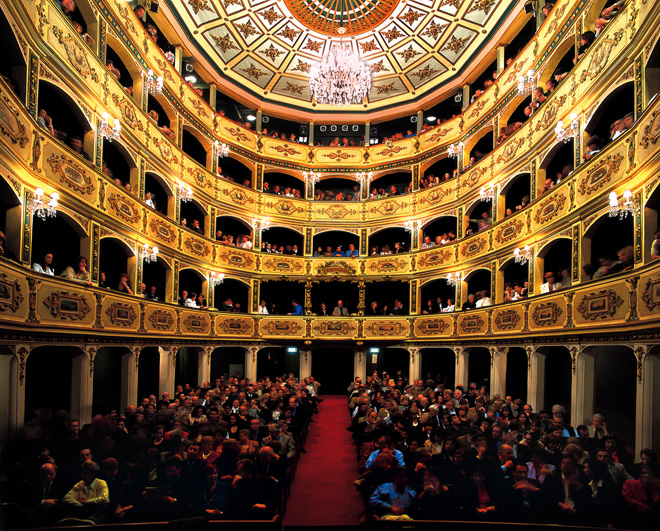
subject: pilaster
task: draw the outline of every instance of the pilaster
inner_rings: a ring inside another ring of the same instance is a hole
[[[159,395],[162,395],[165,391],[173,395],[175,387],[174,383],[176,364],[176,356],[179,348],[175,346],[169,347],[158,347],[160,358],[159,381]]]
[[[489,347],[491,366],[490,376],[491,386],[490,392],[491,396],[495,394],[499,394],[503,397],[506,393],[506,375],[507,363],[508,347],[501,348],[493,347]]]
[[[301,381],[306,378],[312,375],[312,351],[310,345],[306,345],[301,348],[300,355],[299,378]]]
[[[257,379],[257,354],[261,347],[254,345],[252,346],[246,347],[245,358],[245,376],[249,382],[255,382]]]
[[[127,405],[133,405],[137,406],[137,399],[138,393],[137,389],[138,379],[138,362],[141,349],[137,346],[122,355],[121,362],[121,388],[120,407],[121,411],[125,411]]]
[[[354,377],[360,377],[364,382],[366,379],[366,375],[367,361],[365,348],[363,344],[359,344],[355,347],[354,362]]]
[[[568,346],[572,361],[571,416],[571,425],[576,426],[582,424],[593,416],[594,408],[594,378],[595,358],[587,353],[586,347],[578,344],[570,344]]]
[[[468,372],[469,350],[462,347],[453,347],[452,350],[454,351],[456,358],[455,386],[462,385],[466,390],[468,386]]]
[[[533,411],[537,412],[545,407],[544,403],[545,387],[545,355],[538,350],[536,346],[529,346],[526,348],[527,360],[527,402],[532,406]]]
[[[409,353],[409,381],[412,382],[421,378],[421,357],[420,348],[413,346],[405,346]]]

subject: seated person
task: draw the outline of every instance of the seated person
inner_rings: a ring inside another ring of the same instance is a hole
[[[344,307],[343,302],[342,300],[338,300],[337,305],[334,309],[333,312],[333,316],[347,316],[350,314],[349,313],[346,307]]]
[[[547,293],[555,291],[561,289],[561,285],[555,282],[555,274],[552,272],[546,272],[543,278],[547,281],[541,285],[540,289],[540,293]]]

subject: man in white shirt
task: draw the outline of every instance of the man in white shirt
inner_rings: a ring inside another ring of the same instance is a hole
[[[477,302],[476,305],[477,308],[483,307],[490,306],[492,303],[489,292],[487,290],[484,290],[480,293],[481,297]]]
[[[266,306],[266,301],[264,300],[262,300],[259,307],[259,314],[263,314],[265,315],[269,314],[268,310]]]
[[[449,298],[447,301],[447,304],[442,310],[443,313],[453,312],[455,311],[455,307],[453,299]]]
[[[432,242],[430,236],[426,236],[424,239],[424,241],[421,247],[423,249],[425,249],[433,247],[435,244],[436,243]]]
[[[555,276],[553,272],[546,272],[544,276],[546,282],[540,286],[540,293],[548,293],[556,291],[561,289],[561,285],[555,282]]]
[[[155,209],[155,204],[153,200],[152,194],[150,192],[146,192],[145,197],[145,204],[150,207]]]
[[[191,293],[189,297],[186,298],[184,302],[184,306],[188,308],[193,308],[198,309],[199,307],[196,302],[197,295],[195,293]]]

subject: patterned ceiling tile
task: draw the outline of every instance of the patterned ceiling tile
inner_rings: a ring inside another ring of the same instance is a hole
[[[464,1],[465,0],[441,0],[440,2],[439,9],[444,12],[454,15],[456,14]]]
[[[267,8],[257,11],[257,13],[267,28],[271,28],[279,23],[282,20],[287,18],[276,5],[272,5]]]
[[[183,2],[194,21],[199,26],[216,20],[220,18],[218,13],[210,0],[183,0]]]
[[[417,89],[419,87],[431,81],[446,71],[447,71],[447,68],[435,58],[432,58],[408,71],[406,75],[411,84]]]
[[[273,93],[279,94],[305,101],[311,101],[311,95],[307,81],[294,78],[290,78],[283,75],[272,90]]]
[[[266,87],[275,73],[261,63],[255,60],[250,57],[246,57],[231,69],[237,74],[262,88]]]
[[[234,20],[232,23],[236,33],[240,34],[243,39],[248,46],[252,44],[261,37],[263,33],[259,26],[248,15]]]
[[[426,51],[417,43],[414,41],[407,41],[395,50],[394,49],[393,55],[401,70],[408,68],[417,62],[421,57],[426,55]]]
[[[440,17],[434,17],[420,29],[419,35],[424,41],[433,46],[439,41],[450,24]]]
[[[205,32],[205,36],[217,52],[224,63],[227,63],[234,59],[236,56],[242,52],[242,44],[238,43],[234,37],[232,36],[227,27],[224,25],[209,31]]]
[[[453,31],[453,32],[449,38],[440,46],[440,53],[452,63],[456,63],[459,58],[467,49],[473,39],[478,34],[473,30],[460,26]]]
[[[478,24],[483,25],[487,18],[493,11],[496,4],[496,0],[474,0],[464,16],[464,19]]]
[[[398,77],[393,77],[381,81],[375,82],[373,84],[371,92],[369,96],[369,102],[377,101],[394,96],[394,95],[404,93],[408,91],[407,87],[403,83]]]
[[[276,68],[280,67],[287,56],[287,49],[275,44],[271,40],[267,40],[264,44],[260,46],[255,50],[267,63],[272,65]]]

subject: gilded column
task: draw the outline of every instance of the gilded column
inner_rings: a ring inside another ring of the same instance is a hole
[[[595,362],[595,358],[589,354],[587,348],[578,344],[570,344],[568,346],[572,361],[571,416],[571,425],[576,426],[583,424],[586,420],[590,420],[594,412],[594,388],[595,378],[594,374]]]
[[[73,357],[72,364],[71,395],[71,417],[78,419],[81,425],[86,424],[91,422],[92,418],[93,385],[94,369],[94,360],[98,347],[96,346],[88,346],[77,356]]]
[[[405,346],[409,353],[409,382],[413,382],[421,378],[421,357],[420,348],[413,346]]]
[[[209,345],[197,349],[198,359],[198,382],[202,383],[210,381],[211,357],[212,351],[214,350],[214,346]]]
[[[466,390],[468,386],[468,370],[469,350],[459,346],[460,347],[451,347],[455,354],[456,358],[455,386],[462,385]]]
[[[159,394],[162,395],[165,391],[173,395],[174,391],[174,384],[176,365],[176,358],[178,349],[175,345],[170,347],[158,347],[160,358],[159,383]]]
[[[127,405],[137,405],[138,396],[137,392],[138,376],[138,362],[141,349],[137,346],[132,349],[128,349],[122,356],[121,361],[121,388],[120,407],[121,411],[125,411]]]
[[[255,382],[257,379],[257,354],[261,347],[257,345],[246,347],[245,358],[245,375],[246,379],[250,382]]]
[[[660,425],[658,421],[660,409],[653,410],[654,386],[658,386],[660,379],[660,360],[649,354],[654,345],[642,344],[635,344],[633,348],[637,364],[635,423],[635,456],[639,456],[640,449],[657,447],[660,442]]]
[[[312,351],[310,346],[311,342],[307,341],[303,347],[300,352],[299,380],[301,380],[308,377],[312,375]]]
[[[545,385],[545,355],[534,346],[529,346],[526,348],[527,362],[527,401],[532,407],[534,412],[537,412],[544,407]]]
[[[490,392],[491,396],[495,394],[499,394],[503,397],[506,393],[506,375],[508,351],[508,347],[501,348],[495,347],[489,347],[491,367],[490,376],[491,387]]]

